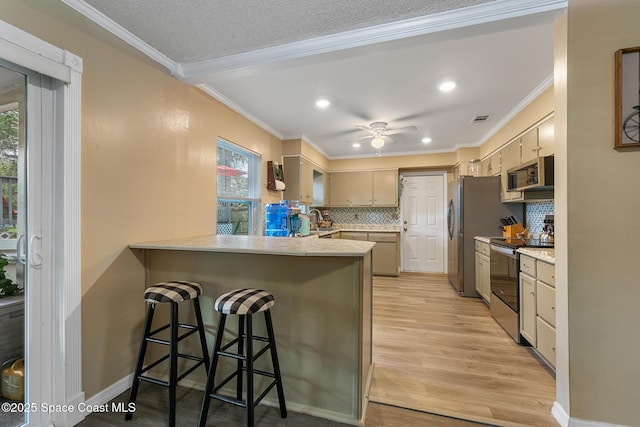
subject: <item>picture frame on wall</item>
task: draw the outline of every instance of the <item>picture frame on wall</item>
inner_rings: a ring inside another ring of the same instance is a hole
[[[615,56],[615,138],[614,149],[636,148],[640,148],[640,46],[637,47],[627,48],[616,51]]]

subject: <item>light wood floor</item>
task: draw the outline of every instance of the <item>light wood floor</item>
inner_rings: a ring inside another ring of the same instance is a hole
[[[459,297],[448,283],[445,275],[403,274],[398,278],[374,277],[373,315],[374,371],[369,398],[371,402],[378,402],[502,426],[524,425],[529,426],[557,426],[558,424],[550,414],[555,397],[555,382],[552,372],[538,359],[530,348],[517,345],[490,316],[489,309],[480,299]],[[367,417],[367,427],[376,425],[370,423]]]

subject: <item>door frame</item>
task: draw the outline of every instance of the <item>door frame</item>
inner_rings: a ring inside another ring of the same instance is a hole
[[[28,325],[34,336],[42,338],[42,356],[37,370],[42,376],[38,379],[29,375],[29,386],[38,388],[38,397],[43,400],[36,404],[71,405],[76,409],[72,412],[58,411],[47,413],[38,412],[40,425],[71,426],[84,419],[84,414],[77,410],[78,404],[85,401],[82,389],[81,318],[81,243],[80,239],[81,125],[81,93],[82,59],[70,52],[63,50],[0,20],[0,50],[2,59],[51,78],[53,83],[50,92],[52,99],[53,145],[43,158],[43,168],[53,179],[53,194],[45,195],[51,203],[50,210],[42,213],[52,231],[42,237],[51,239],[50,267],[42,281],[50,283],[47,304],[47,310],[50,314],[51,325]],[[41,332],[45,327],[54,335],[44,338]]]
[[[447,183],[448,175],[447,171],[416,171],[414,172],[401,172],[399,177],[400,181],[401,194],[400,195],[400,219],[404,218],[402,195],[402,181],[403,177],[428,176],[443,176],[443,192],[444,196],[443,203],[443,218],[447,218],[448,196],[448,190]],[[443,250],[444,274],[448,274],[448,234],[446,220],[443,225],[444,241]],[[404,244],[405,235],[403,230],[401,230],[401,236],[400,247],[403,248]],[[400,259],[401,261],[401,271],[405,271],[404,258],[401,253]],[[400,223],[401,229],[403,229],[404,224]]]

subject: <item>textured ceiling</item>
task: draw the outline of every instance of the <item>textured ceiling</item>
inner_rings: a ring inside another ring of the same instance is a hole
[[[304,138],[330,159],[454,151],[458,147],[480,145],[516,113],[553,82],[553,23],[567,5],[563,0],[298,0],[61,0],[159,62],[184,81],[194,84],[280,138],[287,139]],[[367,132],[359,128],[378,121],[387,122],[390,127],[416,126],[416,132],[394,135],[395,144],[388,142],[379,153],[371,147]],[[442,93],[436,89],[439,84],[449,78],[459,85],[452,93]],[[332,100],[332,105],[324,111],[314,107],[318,96]],[[488,115],[489,119],[481,123],[472,122],[475,115]],[[421,142],[425,136],[433,139],[428,145]],[[351,146],[355,140],[363,143],[358,149]]]
[[[176,62],[193,62],[280,45],[307,39],[436,13],[489,2],[494,0],[264,0],[86,0],[86,2]]]

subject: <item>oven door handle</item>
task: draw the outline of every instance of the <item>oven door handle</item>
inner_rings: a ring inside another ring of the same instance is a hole
[[[490,251],[494,251],[512,258],[516,258],[516,251],[513,249],[495,245],[491,243],[490,247]]]

